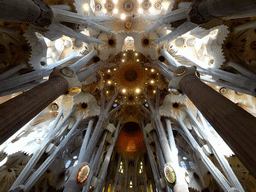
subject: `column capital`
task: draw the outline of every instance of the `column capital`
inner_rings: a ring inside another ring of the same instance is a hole
[[[31,22],[35,25],[42,27],[46,27],[52,24],[54,19],[54,17],[53,12],[51,8],[47,3],[42,0],[33,0],[34,3],[39,7],[41,11],[40,15],[37,19],[37,20]]]
[[[173,92],[175,94],[182,94],[179,84],[183,78],[184,77],[188,75],[194,75],[199,78],[200,76],[199,72],[196,70],[196,66],[189,67],[181,66],[177,68],[176,68],[174,72],[174,75],[170,81],[168,86],[171,92]]]
[[[68,91],[67,95],[71,96],[75,96],[79,94],[81,91],[82,85],[78,78],[78,77],[73,69],[69,67],[65,67],[61,68],[54,68],[53,72],[50,74],[50,78],[57,76],[60,76],[64,78],[68,83]]]

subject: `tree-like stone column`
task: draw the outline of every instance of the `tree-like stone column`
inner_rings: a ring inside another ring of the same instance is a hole
[[[188,68],[183,66],[177,68],[174,72],[175,74],[172,80],[170,81],[169,86],[173,89],[175,86],[177,90],[187,95],[188,97],[223,139],[229,146],[238,157],[240,160],[253,176],[256,177],[256,132],[256,118],[246,111],[225,97],[220,94],[204,83],[198,78],[198,74],[194,67]]]
[[[1,0],[0,3],[0,19],[1,21],[14,22],[27,22],[37,26],[44,27],[48,26],[53,22],[53,18],[54,18],[52,10],[48,4],[42,0]]]
[[[10,137],[23,126],[27,123],[46,107],[53,101],[61,95],[68,91],[68,82],[63,77],[59,76],[55,76],[44,83],[39,85],[20,95],[0,105],[0,145]]]

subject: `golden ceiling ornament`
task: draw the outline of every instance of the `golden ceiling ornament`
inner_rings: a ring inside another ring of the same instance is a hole
[[[162,9],[161,8],[161,2],[156,2],[154,5],[154,7],[158,10]]]
[[[129,12],[133,9],[133,6],[132,2],[126,2],[124,5],[124,9]]]
[[[126,63],[119,66],[119,67],[114,74],[114,80],[118,87],[122,88],[120,89],[125,89],[126,91],[125,93],[133,92],[133,93],[137,90],[135,89],[140,89],[140,93],[147,79],[147,74],[140,64],[135,61],[127,61]]]
[[[106,2],[105,6],[104,4],[105,8],[109,11],[112,11],[114,7],[113,3],[111,1],[107,1],[109,2]]]
[[[248,30],[237,32],[238,33],[233,32],[229,34],[226,40],[222,45],[223,53],[226,60],[231,60],[242,65],[255,71],[256,65],[256,59],[255,55],[256,51],[255,46],[254,47],[256,40],[255,36],[256,32],[256,29],[252,29]]]
[[[145,0],[142,4],[142,6],[144,10],[148,10],[151,6],[151,2],[147,0]]]
[[[132,21],[127,21],[125,24],[125,28],[127,29],[131,29],[132,25]]]
[[[95,6],[95,9],[98,11],[100,11],[102,7],[103,6],[99,3],[98,2]]]

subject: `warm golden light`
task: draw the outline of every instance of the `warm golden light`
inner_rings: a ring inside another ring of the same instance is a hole
[[[124,89],[123,88],[122,93],[126,93],[126,89]]]
[[[162,7],[164,10],[168,10],[170,3],[168,2],[162,2]]]
[[[137,62],[139,62],[139,59],[137,59]]]
[[[151,71],[152,73],[156,71],[152,68]]]
[[[108,72],[109,73],[112,71],[109,69]]]
[[[154,12],[154,8],[152,6],[149,10],[150,13],[153,13]]]
[[[110,93],[108,92],[110,91],[106,91],[106,94]]]
[[[79,171],[78,172],[77,176],[77,180],[80,184],[81,183],[85,182],[89,175],[90,171],[90,167],[88,165],[84,165],[86,166],[81,167]]]
[[[125,20],[126,16],[124,13],[122,14],[121,15],[121,19],[124,20]]]
[[[135,93],[140,93],[140,89],[137,88],[135,91],[137,92]]]
[[[152,80],[150,82],[151,84],[155,84],[153,83],[156,81]]]
[[[112,82],[110,80],[107,82],[110,86]]]
[[[156,93],[156,90],[154,90],[153,93]]]
[[[114,71],[116,71],[116,68],[114,68]]]
[[[103,9],[103,13],[106,14],[107,12],[107,10],[105,9]]]
[[[118,9],[114,9],[113,12],[115,14],[119,13],[118,12]]]
[[[142,14],[143,13],[143,9],[141,8],[139,8],[138,11],[138,13]]]
[[[138,53],[135,53],[135,56],[138,56]]]
[[[148,69],[149,68],[145,68],[146,72]]]
[[[89,11],[90,8],[88,3],[87,3],[83,5],[83,9],[86,11]]]
[[[124,56],[126,56],[125,52],[123,55]]]
[[[126,61],[124,60],[123,58],[122,62]]]

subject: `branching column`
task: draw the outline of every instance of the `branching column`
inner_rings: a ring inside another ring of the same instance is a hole
[[[43,83],[20,95],[0,105],[0,135],[1,133],[0,145],[10,137],[23,126],[27,123],[41,111],[61,95],[67,93],[73,96],[81,91],[81,85],[80,81],[83,81],[91,75],[104,67],[106,63],[110,60],[108,60],[96,63],[79,72],[78,75],[71,67],[57,68],[51,73],[50,78],[47,82]],[[80,64],[78,68],[81,68]]]
[[[0,145],[10,137],[23,126],[27,123],[53,101],[61,95],[68,91],[68,82],[62,76],[57,76],[52,78],[46,82],[37,86],[26,92],[0,105]]]
[[[160,93],[158,90],[156,100],[156,105],[154,109],[152,102],[150,100],[149,96],[145,93],[143,93],[149,105],[149,108],[151,112],[151,117],[153,120],[158,134],[158,138],[162,149],[165,160],[167,164],[171,164],[172,167],[175,172],[176,178],[176,182],[174,187],[174,191],[177,192],[188,192],[188,186],[186,181],[185,180],[185,172],[181,169],[179,165],[173,156],[174,153],[172,153],[170,146],[167,139],[165,131],[162,124],[161,119],[159,112],[159,105]],[[149,114],[150,114],[149,110],[144,108],[142,108],[143,110]]]
[[[1,0],[0,5],[0,20],[2,21],[15,22],[28,22],[38,26],[43,27],[50,25],[53,21],[53,13],[49,5],[43,1],[41,0]]]
[[[169,86],[175,87],[181,91],[188,96],[188,97],[223,139],[229,146],[238,157],[244,165],[250,172],[256,178],[256,142],[255,138],[256,134],[256,118],[246,111],[202,82],[200,80],[195,74],[197,74],[194,68],[179,67],[175,71],[175,77],[170,81]]]

